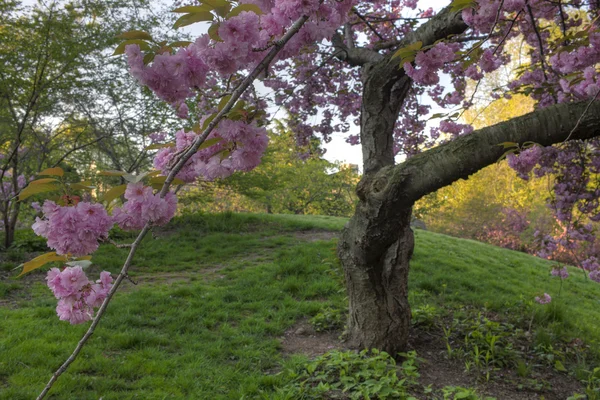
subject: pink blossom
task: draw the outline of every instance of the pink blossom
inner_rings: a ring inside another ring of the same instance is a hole
[[[85,202],[80,202],[76,205],[62,207],[47,199],[42,207],[44,215],[42,219],[38,217],[32,227],[35,233],[39,236],[45,237],[48,241],[48,247],[56,250],[57,254],[62,255],[84,256],[93,253],[98,247],[98,242],[108,237],[108,231],[113,227],[113,222],[102,205]]]
[[[541,296],[537,296],[535,297],[535,301],[540,304],[549,304],[552,300],[551,296],[549,294],[545,293]]]

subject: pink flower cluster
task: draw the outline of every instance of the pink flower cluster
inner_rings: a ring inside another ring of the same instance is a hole
[[[37,217],[32,227],[36,234],[48,239],[48,247],[52,248],[60,255],[84,256],[93,253],[98,247],[98,241],[108,238],[108,233],[113,225],[112,219],[101,204],[94,204],[87,202],[80,202],[76,205],[67,207],[57,205],[52,201],[46,200],[42,206],[43,218]]]
[[[176,176],[186,182],[193,182],[199,177],[209,180],[230,176],[234,171],[248,171],[257,166],[268,143],[268,139],[265,129],[254,124],[248,124],[242,121],[223,120],[211,134],[207,140],[218,138],[223,139],[208,148],[202,149],[192,156]],[[156,154],[153,165],[165,175],[169,174],[170,164],[177,153],[191,145],[197,137],[196,133],[182,131],[176,132],[176,146],[162,149]]]
[[[208,34],[201,35],[193,44],[172,54],[166,53],[156,55],[151,65],[144,65],[143,56],[138,45],[128,45],[125,50],[132,75],[141,83],[155,92],[157,96],[171,104],[181,118],[187,118],[189,110],[184,101],[193,95],[195,89],[206,89],[214,84],[214,80],[208,79],[209,71],[216,71],[219,76],[226,77],[244,69],[251,69],[262,60],[271,41],[279,38],[298,17],[306,15],[311,17],[298,34],[290,41],[279,55],[281,59],[297,53],[304,46],[332,35],[337,27],[344,22],[353,3],[351,0],[326,0],[322,2],[318,0],[267,0],[255,1],[245,0],[240,3],[251,3],[259,6],[264,13],[260,18],[255,12],[245,11],[220,23],[217,31],[220,41],[213,40]]]
[[[517,172],[517,173],[522,179],[527,180],[529,179],[529,174],[538,163],[540,161],[542,154],[542,148],[538,146],[534,146],[521,152],[517,155],[510,153],[507,156],[508,165]]]
[[[177,205],[177,199],[175,194],[170,191],[162,199],[159,194],[153,194],[152,188],[145,186],[141,182],[128,184],[124,195],[127,200],[121,208],[116,208],[113,212],[113,217],[116,224],[124,230],[138,230],[143,228],[148,222],[159,226],[164,225],[172,219],[175,213]]]
[[[537,296],[535,297],[535,301],[540,304],[549,304],[552,300],[551,296],[549,294],[545,293],[541,296]]]
[[[100,279],[95,282],[89,281],[83,270],[79,265],[75,267],[66,267],[61,271],[57,268],[53,268],[48,272],[46,280],[49,287],[59,301],[56,310],[60,320],[68,321],[72,324],[79,324],[91,320],[94,315],[94,309],[100,306],[108,294],[112,286],[112,278],[109,272],[103,271],[100,275]]]
[[[404,69],[407,75],[413,79],[417,83],[423,85],[436,85],[439,81],[439,77],[438,72],[443,68],[445,64],[454,60],[456,56],[455,52],[459,49],[455,44],[448,44],[440,42],[427,51],[420,52],[416,55],[415,62],[417,68],[413,67],[411,63],[404,63]]]

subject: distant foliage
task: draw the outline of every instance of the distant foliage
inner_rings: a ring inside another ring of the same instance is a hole
[[[238,211],[290,214],[304,214],[342,216],[351,216],[357,200],[354,189],[359,179],[358,173],[350,166],[329,162],[321,157],[322,153],[316,141],[299,148],[293,134],[280,122],[274,131],[269,133],[269,146],[262,159],[262,163],[251,172],[236,172],[229,178],[212,182],[204,182],[185,190],[181,200],[185,211],[205,211],[209,212]]]

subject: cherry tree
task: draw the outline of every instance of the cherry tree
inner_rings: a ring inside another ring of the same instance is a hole
[[[169,185],[226,177],[238,170],[250,170],[258,164],[267,145],[268,105],[285,108],[300,145],[317,136],[327,142],[336,131],[348,134],[348,142],[362,146],[364,174],[356,189],[360,201],[339,242],[338,253],[344,267],[349,301],[348,340],[357,347],[382,349],[393,354],[406,349],[411,312],[407,297],[409,264],[415,243],[410,225],[413,204],[422,197],[505,157],[522,178],[550,174],[555,177],[555,191],[548,203],[568,229],[565,245],[593,240],[593,228],[587,221],[599,220],[600,181],[596,178],[600,166],[598,85],[596,65],[600,60],[597,2],[529,0],[454,0],[439,12],[419,8],[416,0],[365,1],[349,0],[202,0],[173,10],[181,15],[174,27],[203,23],[209,29],[192,42],[167,43],[138,30],[125,33],[116,54],[126,53],[132,76],[173,107],[184,122],[172,141],[158,135],[152,148],[159,149],[154,160],[155,171],[136,176],[113,170],[103,174],[122,176],[131,183],[112,189],[103,199],[108,204],[123,193],[127,201],[110,215],[100,205],[74,200],[69,194],[69,184],[60,178],[61,171],[46,171],[43,184],[65,187],[62,203],[47,202],[34,228],[56,251],[45,258],[65,260],[70,267],[49,272],[48,283],[60,302],[57,313],[72,323],[94,320],[72,355],[53,376],[40,398],[75,358],[94,331],[126,272],[143,237],[153,226],[165,224],[174,214],[177,199]],[[482,94],[491,99],[518,93],[527,94],[537,102],[535,112],[475,131],[459,117],[482,96],[481,79],[511,61],[506,43],[519,40],[530,53],[513,74],[510,84]],[[114,280],[104,272],[96,283],[88,280],[80,266],[116,222],[122,229],[141,230],[119,275]],[[595,280],[600,280],[597,261],[591,255],[579,265]],[[430,116],[433,103],[447,111]],[[45,259],[24,266],[26,271],[40,266]],[[27,196],[40,183],[33,182],[24,191]],[[548,251],[557,244],[547,237]],[[352,134],[351,126],[358,126],[359,135]]]

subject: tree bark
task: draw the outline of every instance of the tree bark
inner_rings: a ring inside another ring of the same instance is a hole
[[[352,65],[362,65],[363,92],[361,114],[361,143],[363,155],[364,174],[357,188],[359,203],[354,216],[344,229],[339,243],[338,254],[344,268],[349,302],[348,339],[352,345],[362,348],[377,348],[393,355],[406,349],[411,315],[408,299],[408,283],[409,261],[414,249],[414,239],[410,224],[412,210],[411,205],[404,207],[390,207],[389,200],[377,194],[387,186],[387,177],[378,173],[383,170],[388,170],[394,166],[393,134],[396,121],[404,100],[410,89],[411,80],[391,57],[382,55],[370,50],[346,46],[339,36],[334,41],[338,57]],[[400,42],[399,48],[419,40],[425,47],[442,38],[464,32],[466,26],[458,13],[452,13],[447,8]]]

